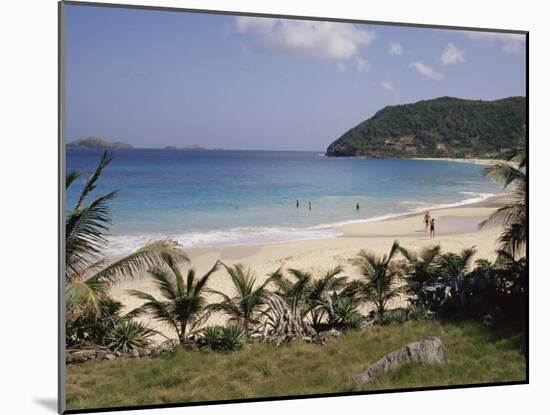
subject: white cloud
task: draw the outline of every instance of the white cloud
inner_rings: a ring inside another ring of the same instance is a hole
[[[444,51],[441,56],[441,63],[444,65],[453,65],[458,63],[462,63],[464,60],[464,55],[463,51],[456,47],[453,43],[449,43]]]
[[[461,33],[471,40],[476,41],[492,42],[490,43],[498,44],[505,53],[515,54],[520,55],[524,53],[525,49],[525,42],[526,38],[525,35],[506,33],[485,32],[473,31],[462,31]]]
[[[394,55],[401,56],[403,53],[403,48],[401,44],[399,43],[390,43],[389,53],[392,55]]]
[[[395,86],[389,81],[382,81],[381,84],[382,88],[389,92],[395,92],[396,90]]]
[[[356,67],[358,72],[364,72],[368,70],[370,66],[368,59],[364,58],[358,58],[356,61]]]
[[[417,61],[410,63],[410,67],[414,68],[418,73],[422,75],[431,79],[438,80],[438,81],[443,79],[443,75],[437,72],[432,68],[430,66],[426,65],[421,62]]]
[[[359,28],[355,25],[344,23],[321,22],[263,18],[259,17],[236,17],[236,33],[250,37],[249,49],[260,51],[269,51],[316,58],[320,59],[347,60],[357,56],[361,47],[369,45],[376,38],[375,31]]]

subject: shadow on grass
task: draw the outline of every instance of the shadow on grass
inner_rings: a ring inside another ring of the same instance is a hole
[[[525,319],[504,319],[488,327],[483,326],[479,319],[466,317],[463,315],[455,315],[443,317],[437,320],[443,325],[454,325],[468,322],[478,324],[483,330],[487,340],[493,343],[498,343],[500,348],[504,350],[519,350],[525,356],[527,352],[527,323]]]

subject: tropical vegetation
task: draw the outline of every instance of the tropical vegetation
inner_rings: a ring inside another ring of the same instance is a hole
[[[491,101],[473,100],[445,97],[421,101],[411,104],[388,106],[380,110],[373,116],[347,131],[326,149],[327,156],[406,157],[472,157],[504,159],[513,153],[526,122],[526,98],[518,96]]]
[[[102,369],[98,361],[91,370],[72,366],[68,373],[68,394],[70,407],[126,405],[349,391],[359,387],[348,383],[349,374],[398,346],[426,335],[440,335],[456,360],[444,368],[425,368],[420,375],[406,366],[368,386],[373,389],[514,380],[525,379],[525,326],[527,299],[527,269],[526,154],[522,146],[511,163],[498,163],[484,171],[512,192],[509,203],[496,211],[482,226],[497,223],[503,225],[494,262],[483,259],[474,260],[476,249],[474,245],[457,253],[444,251],[438,244],[415,251],[404,247],[396,240],[384,256],[361,249],[351,263],[360,273],[359,279],[349,279],[340,265],[316,276],[314,272],[282,267],[260,278],[244,264],[228,265],[218,261],[202,276],[198,277],[185,252],[173,241],[165,240],[154,242],[120,259],[109,261],[104,256],[110,224],[109,204],[117,192],[96,195],[97,181],[113,158],[104,152],[96,169],[83,184],[73,208],[67,211],[66,230],[66,311],[67,349],[99,347],[122,354],[145,349],[156,335],[164,335],[148,327],[140,318],[147,316],[165,325],[176,335],[179,346],[159,359],[138,361],[116,360],[112,370]],[[147,272],[159,295],[133,290],[128,292],[144,303],[129,312],[108,293],[112,283]],[[211,289],[208,283],[213,279],[229,278],[231,292]],[[67,175],[66,187],[78,184],[80,173],[72,172]],[[209,319],[214,313],[225,319],[226,324],[208,325]],[[395,308],[393,300],[402,295],[409,302],[406,306]],[[118,383],[110,375],[115,368],[128,382]],[[337,332],[339,337],[334,343],[323,341],[325,334]],[[195,383],[193,388],[181,387],[191,380]],[[220,392],[219,384],[228,386]]]
[[[118,323],[134,316],[121,316],[122,305],[109,296],[109,286],[123,278],[130,278],[143,271],[161,264],[166,256],[170,256],[175,261],[187,261],[187,256],[175,242],[166,240],[156,241],[122,258],[108,262],[104,254],[108,241],[106,237],[111,225],[109,203],[118,193],[113,191],[103,195],[95,195],[98,180],[113,157],[104,151],[97,166],[85,182],[73,207],[66,212],[65,229],[65,287],[66,329],[67,347],[81,347],[87,344],[105,345],[113,339],[107,339],[107,334],[112,332]],[[71,170],[66,177],[66,189],[74,186],[81,177],[81,172]]]

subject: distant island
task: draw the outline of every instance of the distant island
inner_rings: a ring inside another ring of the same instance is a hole
[[[504,158],[511,154],[516,147],[519,137],[523,135],[526,122],[526,97],[511,97],[493,101],[471,100],[448,97],[442,97],[404,105],[388,106],[380,110],[372,117],[355,126],[329,145],[326,151],[326,156],[360,156],[378,158],[392,157],[403,158],[421,157],[482,158]]]
[[[100,138],[96,137],[86,137],[88,138],[79,139],[74,141],[67,144],[67,148],[78,148],[101,149],[133,149],[134,147],[129,144],[121,142],[109,142]]]
[[[191,144],[191,145],[183,147],[169,146],[167,146],[163,149],[168,150],[206,150],[206,148],[200,145],[196,144]]]

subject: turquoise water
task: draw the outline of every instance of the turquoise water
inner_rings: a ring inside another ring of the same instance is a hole
[[[119,189],[119,194],[112,203],[112,225],[109,250],[115,253],[127,252],[149,241],[162,237],[174,238],[185,246],[201,246],[221,244],[255,244],[330,237],[340,234],[334,227],[339,224],[383,218],[437,207],[470,203],[484,199],[500,192],[499,187],[480,174],[481,165],[441,161],[384,159],[328,158],[313,152],[226,151],[139,150],[116,150],[115,158],[105,171],[96,190],[96,195]],[[72,150],[67,150],[67,170],[78,169],[85,173],[67,195],[69,206],[73,204],[88,174],[96,165],[101,152],[97,150]],[[301,203],[296,209],[296,200]],[[309,211],[308,202],[313,206]]]

